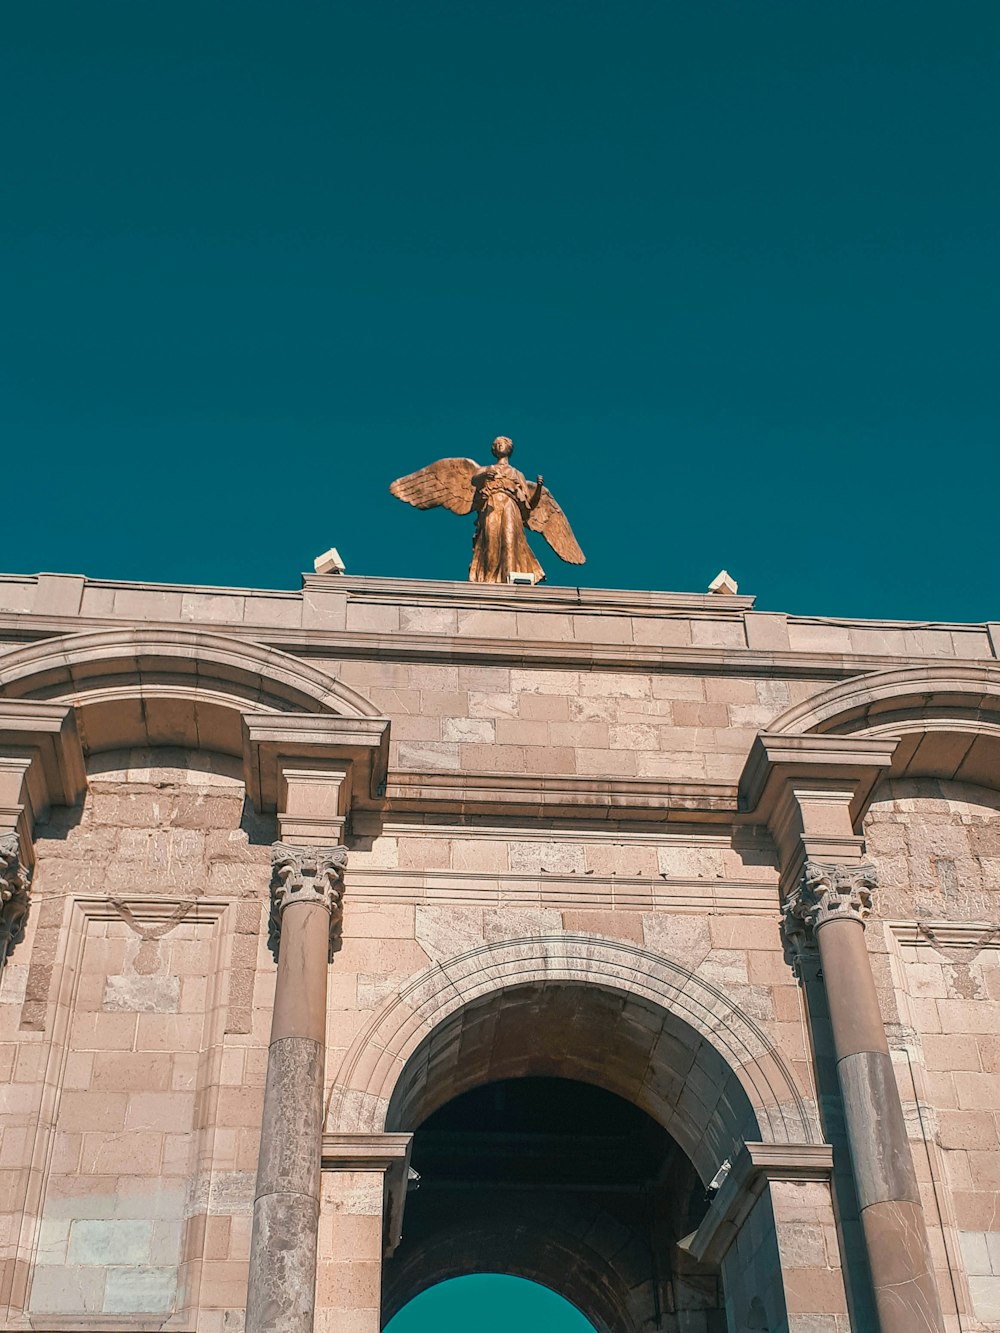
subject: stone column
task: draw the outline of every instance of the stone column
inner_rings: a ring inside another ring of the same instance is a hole
[[[328,966],[340,944],[344,869],[348,858],[344,847],[299,847],[278,841],[272,848],[271,945],[278,967],[266,1079],[258,1173],[253,1218],[245,1333],[313,1333],[321,1173]]]
[[[834,864],[806,860],[799,886],[785,898],[786,930],[793,935],[804,930],[814,934],[822,968],[846,1126],[881,1333],[943,1333],[943,1323],[917,1181],[864,934],[877,882],[875,867],[865,862]]]

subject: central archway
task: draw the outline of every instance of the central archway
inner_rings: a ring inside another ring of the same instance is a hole
[[[670,1229],[654,1251],[670,1282],[688,1271],[727,1301],[726,1315],[715,1305],[718,1326],[742,1327],[751,1298],[759,1295],[774,1329],[788,1328],[776,1209],[790,1213],[788,1171],[811,1170],[820,1136],[815,1105],[804,1097],[789,1067],[763,1028],[725,992],[686,966],[640,946],[587,935],[553,933],[484,944],[430,966],[383,1002],[346,1051],[331,1087],[327,1131],[366,1143],[374,1136],[405,1139],[451,1100],[498,1080],[532,1077],[571,1079],[622,1098],[665,1130],[688,1165],[687,1185],[674,1187]],[[660,1289],[662,1310],[668,1307],[667,1295],[648,1274],[623,1286],[648,1289],[647,1306],[635,1310],[607,1272],[608,1282],[582,1283],[576,1302],[597,1328],[632,1333],[655,1315],[653,1292]],[[454,1274],[455,1270],[432,1256],[432,1236],[415,1237],[404,1214],[401,1245],[383,1267],[386,1296],[399,1306],[426,1283],[429,1271]],[[600,1272],[601,1246],[591,1246],[556,1216],[536,1212],[537,1233],[556,1253],[565,1239],[564,1259],[525,1274],[560,1292],[569,1259]],[[471,1271],[490,1271],[496,1250],[493,1220],[462,1209],[460,1240],[479,1234],[481,1242]],[[740,1164],[725,1206],[736,1214],[709,1213],[701,1226],[687,1205],[723,1180],[728,1162]],[[391,1277],[390,1264],[404,1262],[409,1241],[429,1246],[423,1258],[415,1256],[406,1282]],[[533,1223],[520,1209],[509,1213],[508,1223],[529,1239]],[[611,1294],[607,1310],[583,1296],[602,1285]],[[438,1256],[454,1254],[455,1236],[445,1227]],[[733,1243],[734,1229],[753,1238],[753,1246]],[[769,1161],[778,1175],[778,1195],[772,1188]]]
[[[401,1244],[384,1266],[383,1323],[424,1289],[453,1277],[491,1271],[521,1277],[550,1288],[571,1302],[600,1333],[640,1333],[644,1328],[681,1329],[697,1310],[723,1318],[720,1272],[678,1248],[678,1242],[697,1228],[708,1208],[708,1195],[690,1156],[663,1124],[679,1129],[704,1163],[737,1151],[734,1135],[756,1137],[754,1109],[717,1054],[692,1033],[686,1042],[679,1028],[665,1034],[662,1015],[653,1005],[594,985],[551,982],[494,991],[451,1015],[427,1036],[407,1063],[386,1117],[390,1132],[414,1132],[412,1163],[422,1182],[408,1200]],[[684,1120],[699,1121],[703,1138],[697,1146]]]
[[[569,934],[488,945],[428,970],[385,1005],[353,1045],[334,1090],[329,1123],[332,1130],[414,1133],[413,1162],[427,1158],[420,1138],[466,1100],[504,1083],[570,1081],[582,1103],[597,1096],[624,1109],[614,1113],[593,1108],[587,1113],[596,1125],[637,1117],[659,1135],[655,1159],[641,1172],[610,1180],[583,1169],[571,1190],[546,1158],[544,1170],[520,1187],[502,1171],[488,1190],[472,1166],[490,1145],[485,1141],[455,1139],[443,1195],[447,1206],[411,1194],[400,1246],[384,1266],[384,1320],[431,1283],[470,1272],[504,1271],[542,1283],[570,1299],[602,1333],[637,1333],[647,1326],[679,1331],[692,1308],[711,1312],[722,1327],[725,1289],[745,1305],[748,1281],[761,1287],[777,1329],[786,1317],[777,1234],[768,1188],[756,1197],[752,1273],[742,1246],[704,1259],[679,1243],[699,1229],[718,1181],[748,1143],[815,1143],[810,1111],[762,1030],[724,994],[679,965],[640,948]],[[552,1153],[564,1153],[566,1142],[550,1123]],[[483,1116],[466,1123],[473,1136]]]
[[[597,1083],[633,1101],[677,1137],[707,1185],[732,1149],[745,1139],[800,1144],[821,1142],[815,1107],[805,1100],[788,1066],[762,1028],[721,990],[678,962],[637,946],[582,935],[558,934],[503,941],[478,947],[427,969],[382,1005],[348,1050],[332,1088],[327,1128],[332,1132],[382,1131],[399,1115],[392,1107],[423,1097],[431,1099],[407,1111],[408,1118],[426,1116],[437,1105],[480,1081],[506,1076],[495,1063],[493,1073],[476,1076],[462,1044],[463,1029],[482,1021],[492,1005],[503,1007],[503,995],[516,989],[574,985],[602,994],[606,1022],[620,1027],[602,1048],[582,1042],[572,1056],[564,1043],[582,1032],[579,1022],[568,1018],[557,1053],[564,1076]],[[435,1031],[434,1051],[450,1049],[455,1080],[449,1085],[415,1081],[414,1072],[431,1066],[430,1046],[419,1048]],[[631,1033],[631,1042],[648,1043],[647,1059],[637,1080],[633,1064],[626,1075],[613,1057],[619,1042]],[[556,1072],[539,1058],[538,1074]]]

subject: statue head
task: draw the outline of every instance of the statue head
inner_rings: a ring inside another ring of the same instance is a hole
[[[492,453],[498,460],[502,458],[509,458],[513,451],[513,441],[508,437],[501,436],[494,439],[492,446]]]

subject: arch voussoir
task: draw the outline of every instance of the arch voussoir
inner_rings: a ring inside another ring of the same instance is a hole
[[[715,986],[678,963],[635,946],[582,935],[562,934],[485,944],[430,967],[383,1004],[346,1054],[331,1093],[328,1128],[338,1131],[364,1107],[367,1129],[381,1130],[405,1083],[430,1079],[432,1062],[440,1066],[460,1032],[447,1026],[456,1014],[471,1015],[480,1004],[503,1003],[505,995],[550,987],[589,986],[626,1005],[637,1000],[660,1017],[661,1028],[634,1048],[645,1063],[638,1072],[616,1067],[616,1057],[595,1051],[589,1065],[585,1050],[575,1056],[571,1076],[612,1086],[662,1121],[666,1115],[678,1125],[699,1125],[701,1131],[723,1100],[731,1125],[746,1121],[725,1088],[739,1088],[758,1124],[743,1129],[773,1142],[819,1142],[815,1108],[803,1098],[787,1065],[757,1023]],[[540,1056],[538,1069],[547,1068],[552,1058]]]
[[[178,626],[149,626],[96,631],[53,637],[4,654],[0,668],[0,698],[68,703],[76,709],[83,748],[90,753],[126,746],[170,745],[241,753],[240,714],[245,712],[326,714],[347,717],[378,717],[378,710],[356,690],[279,650],[231,636]]]

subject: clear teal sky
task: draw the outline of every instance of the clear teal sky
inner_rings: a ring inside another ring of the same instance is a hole
[[[5,568],[72,570],[98,576],[293,587],[316,553],[336,543],[353,573],[465,577],[470,520],[411,511],[386,494],[390,479],[445,454],[486,455],[493,434],[512,434],[525,472],[544,472],[590,559],[580,572],[548,557],[549,582],[702,590],[724,564],[766,609],[916,618],[995,618],[998,455],[1000,5],[996,1],[608,0],[352,0],[269,3],[203,0],[6,0],[0,13],[0,96],[4,101],[0,422],[4,444]]]
[[[548,1289],[522,1279],[492,1274],[483,1274],[455,1279],[427,1290],[405,1307],[386,1327],[386,1333],[440,1333],[444,1330],[466,1333],[511,1333],[515,1329],[522,1333],[593,1333],[593,1326],[568,1302]]]

